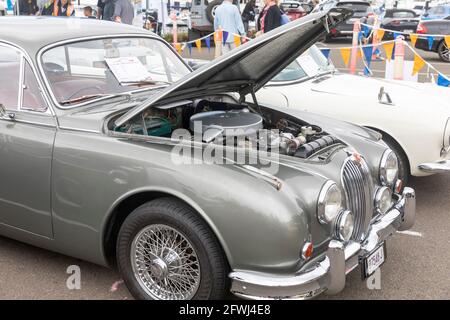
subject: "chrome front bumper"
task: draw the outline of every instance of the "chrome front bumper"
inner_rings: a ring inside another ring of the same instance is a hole
[[[432,163],[425,163],[418,165],[419,169],[425,172],[430,173],[441,173],[450,172],[450,160],[445,160],[441,161]]]
[[[330,241],[325,258],[310,270],[290,276],[282,276],[264,273],[247,271],[236,271],[229,274],[232,281],[231,292],[237,296],[248,299],[304,299],[311,298],[325,291],[329,294],[336,294],[345,288],[346,275],[359,265],[360,258],[366,256],[380,245],[390,236],[398,230],[406,230],[412,227],[415,221],[415,191],[410,188],[405,188],[402,195],[393,208],[371,224],[369,233],[364,243],[350,242],[346,244],[336,240]]]

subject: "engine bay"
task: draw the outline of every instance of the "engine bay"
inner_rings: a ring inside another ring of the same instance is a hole
[[[278,111],[266,108],[255,110],[255,107],[244,103],[238,103],[228,96],[215,96],[206,98],[191,100],[186,100],[159,106],[152,106],[140,114],[119,127],[114,127],[111,120],[109,129],[116,132],[139,135],[170,138],[173,132],[178,129],[189,130],[193,137],[201,137],[202,142],[220,144],[232,142],[235,146],[261,149],[306,159],[327,148],[342,143],[337,138],[323,131],[320,127],[312,125]]]

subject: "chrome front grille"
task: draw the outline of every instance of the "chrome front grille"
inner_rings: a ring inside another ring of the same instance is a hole
[[[372,190],[372,181],[369,169],[362,157],[357,160],[352,156],[345,161],[342,172],[342,183],[344,187],[347,208],[353,212],[355,220],[355,229],[351,239],[358,240],[364,238],[367,233],[373,211]]]

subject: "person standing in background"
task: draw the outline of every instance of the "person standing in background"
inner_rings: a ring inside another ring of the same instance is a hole
[[[83,11],[84,17],[93,19],[97,19],[96,18],[93,14],[93,10],[91,6],[87,6],[83,8]]]
[[[245,6],[245,7],[242,14],[242,18],[244,26],[245,31],[246,33],[248,32],[249,24],[250,21],[254,21],[255,19],[256,14],[255,12],[256,0],[250,0]]]
[[[5,0],[0,0],[0,16],[4,16],[6,15],[7,5],[7,1]]]
[[[117,0],[99,0],[99,2],[102,2],[101,17],[102,20],[112,21],[113,19],[114,12],[115,8],[115,1]]]
[[[41,15],[48,16],[70,17],[75,15],[74,7],[71,1],[72,0],[52,0],[54,1],[47,2],[43,7],[41,11]]]
[[[46,3],[47,3],[47,0],[37,0],[37,5],[39,10],[37,14],[38,15],[42,15],[42,12]]]
[[[104,8],[105,4],[104,0],[98,0],[97,5],[97,19],[102,19],[102,15]]]
[[[258,19],[258,32],[263,34],[268,32],[280,26],[281,26],[281,11],[278,5],[278,0],[265,0],[265,5]]]
[[[74,16],[75,14],[74,7],[71,0],[59,0],[55,6],[54,4],[53,11],[53,16],[58,16],[67,17]]]
[[[113,16],[113,21],[120,23],[122,23],[132,25],[133,20],[134,16],[134,10],[133,6],[130,1],[131,0],[118,0],[115,2],[115,6]]]
[[[45,16],[51,16],[53,11],[53,5],[56,0],[50,0],[43,4],[43,5],[40,10],[40,15]]]
[[[216,8],[214,22],[214,30],[217,31],[220,27],[222,31],[228,32],[228,36],[226,40],[225,44],[223,44],[221,52],[216,48],[216,54],[217,56],[223,53],[227,53],[235,47],[234,40],[234,35],[236,34],[241,36],[245,35],[245,31],[242,19],[238,7],[233,4],[231,0],[224,0],[223,3]],[[221,45],[219,43],[215,45]]]
[[[19,15],[36,15],[36,14],[39,10],[36,0],[19,0]]]

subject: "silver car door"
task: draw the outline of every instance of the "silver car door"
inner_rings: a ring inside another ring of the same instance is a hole
[[[10,227],[46,237],[52,237],[52,227],[50,187],[52,155],[54,141],[56,130],[56,122],[49,110],[32,68],[18,49],[8,45],[0,44],[0,108],[0,229]]]

